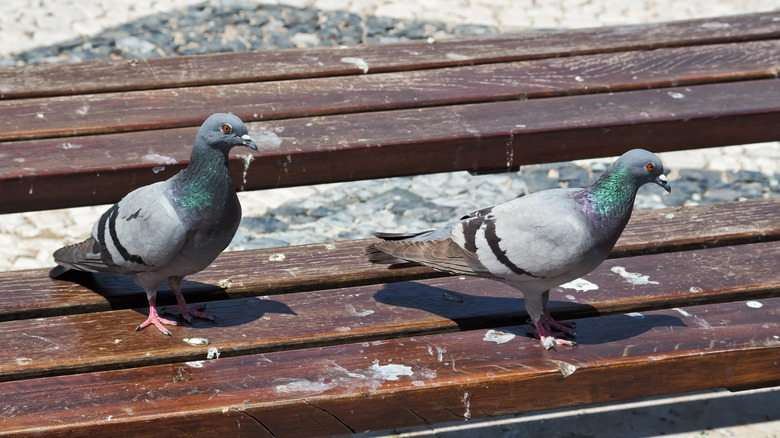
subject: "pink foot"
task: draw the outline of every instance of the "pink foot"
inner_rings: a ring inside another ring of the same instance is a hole
[[[205,304],[201,304],[192,306],[185,304],[187,303],[182,303],[174,307],[163,308],[163,312],[173,314],[172,311],[174,310],[178,311],[179,315],[183,317],[186,321],[191,323],[193,317],[205,319],[213,321],[215,320],[215,316],[199,311],[205,309]]]
[[[560,322],[553,319],[546,308],[544,313],[540,319],[534,323],[535,328],[528,331],[539,338],[543,346],[547,349],[555,348],[556,345],[576,346],[575,342],[560,338],[566,335],[577,336],[573,329],[574,323],[564,322]]]
[[[172,336],[172,333],[166,328],[161,324],[172,325],[179,325],[174,321],[158,317],[159,316],[153,304],[150,308],[149,316],[146,321],[139,325],[135,330],[137,332],[152,324],[157,327],[160,332],[169,336]]]

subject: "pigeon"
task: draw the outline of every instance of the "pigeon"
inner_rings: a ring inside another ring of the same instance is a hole
[[[535,327],[529,332],[540,338],[542,345],[547,349],[560,345],[577,345],[562,336],[576,336],[572,323],[555,321],[548,311],[549,289],[586,275],[602,263],[612,249],[630,218],[637,190],[646,183],[655,183],[671,193],[661,160],[653,153],[640,149],[633,149],[622,155],[588,188],[557,188],[536,192],[496,206],[479,210],[437,229],[414,233],[374,233],[381,240],[365,249],[368,260],[375,263],[396,264],[413,262],[455,275],[468,275],[488,278],[503,282],[520,290],[525,298],[525,306]]]
[[[170,179],[138,188],[108,209],[95,224],[89,238],[82,242],[61,248],[52,254],[57,265],[48,275],[55,279],[70,270],[130,275],[135,283],[145,290],[149,304],[149,316],[135,331],[153,325],[166,335],[173,336],[163,325],[177,325],[176,321],[160,318],[155,305],[157,289],[166,279],[175,295],[179,314],[190,323],[193,317],[215,320],[212,315],[202,312],[204,306],[189,306],[182,295],[181,286],[183,277],[204,270],[232,240],[241,219],[241,208],[228,167],[228,153],[234,146],[245,146],[257,152],[257,147],[251,138],[243,121],[234,115],[218,113],[207,118],[198,131],[188,167]]]

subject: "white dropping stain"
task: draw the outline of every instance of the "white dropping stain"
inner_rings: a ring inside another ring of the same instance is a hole
[[[229,288],[232,284],[233,283],[232,278],[227,278],[219,281],[218,284],[221,288],[225,289]]]
[[[580,76],[576,76],[574,77],[575,81],[580,82],[584,82],[584,79]]]
[[[282,261],[286,259],[286,256],[283,254],[279,253],[276,253],[269,255],[268,260],[270,261],[277,262]]]
[[[346,308],[352,315],[360,317],[364,317],[372,314],[375,312],[372,310],[366,310],[358,312],[352,304],[347,304]]]
[[[398,364],[379,365],[379,360],[374,360],[372,365],[369,369],[372,373],[374,377],[388,381],[398,381],[400,376],[412,376],[413,374],[412,368],[409,366]]]
[[[514,334],[501,331],[494,330],[490,329],[492,330],[488,330],[483,338],[483,341],[494,342],[498,344],[502,344],[510,341],[515,338]]]
[[[89,111],[90,106],[88,104],[84,104],[82,107],[76,110],[76,113],[83,116],[87,115]]]
[[[660,284],[659,282],[649,280],[649,275],[643,275],[638,273],[634,273],[626,271],[624,267],[619,266],[615,266],[611,268],[611,272],[618,274],[625,280],[629,283],[635,285]]]
[[[469,57],[465,55],[454,53],[447,53],[446,56],[448,59],[460,61],[469,59]]]
[[[220,353],[217,347],[208,347],[207,354],[207,360],[218,359],[220,355]]]
[[[631,312],[626,315],[634,318],[641,319],[645,318],[645,317],[642,313],[636,312]]]
[[[176,164],[177,160],[171,157],[165,156],[159,154],[153,153],[155,154],[148,154],[143,156],[143,159],[160,164],[169,165]]]
[[[763,305],[761,302],[755,301],[748,301],[746,304],[748,307],[756,309],[763,307]]]
[[[576,297],[573,295],[566,295],[565,298],[569,300],[576,300]]]
[[[700,292],[703,290],[699,287],[696,287],[694,286],[689,288],[689,292],[696,293]]]
[[[192,338],[186,338],[182,339],[184,342],[189,344],[193,346],[207,346],[211,343],[208,339],[200,337],[196,337]]]
[[[552,362],[556,363],[556,364],[562,375],[564,379],[570,376],[576,371],[577,367],[569,363],[563,361],[555,360]]]
[[[262,130],[254,131],[250,132],[250,135],[257,146],[259,150],[269,150],[278,149],[282,142],[282,138],[277,135],[277,133],[267,129],[260,129]]]
[[[596,290],[600,288],[595,284],[589,281],[580,278],[568,282],[559,286],[567,289],[573,289],[577,291],[584,292],[592,290]]]
[[[184,364],[193,368],[203,368],[203,361],[189,361],[184,363]]]
[[[675,214],[673,213],[669,213],[665,215],[664,218],[669,219],[673,219],[675,216]]]
[[[28,191],[28,194],[31,195],[33,194],[34,184],[31,184]]]
[[[419,380],[417,380],[410,382],[415,386],[424,386],[425,384],[424,382]]]
[[[716,22],[705,22],[700,25],[700,27],[707,29],[724,29],[729,28],[732,26],[728,23]]]
[[[336,245],[335,245],[331,243],[327,243],[329,244],[325,244],[325,248],[327,251],[331,251],[336,249]]]
[[[37,113],[36,116],[39,119],[45,119],[45,115],[42,113]]]
[[[442,362],[444,353],[446,353],[446,348],[435,346],[436,350],[436,355],[438,362]],[[433,350],[429,345],[427,349],[428,353],[432,356],[434,356],[434,354]]]
[[[399,364],[380,365],[376,358],[368,368],[350,371],[332,361],[327,361],[328,365],[324,367],[323,374],[313,380],[298,378],[278,378],[271,382],[278,393],[297,393],[307,395],[319,394],[337,386],[348,389],[376,389],[380,387],[387,381],[398,381],[401,376],[407,376],[411,377],[415,374],[410,366]],[[427,378],[437,377],[434,371],[426,370],[415,380],[421,383],[420,377]]]
[[[336,331],[343,332],[351,331],[351,328],[346,326],[341,326],[343,327],[338,327],[334,330]]]
[[[464,417],[467,420],[471,418],[470,406],[469,393],[465,392],[463,398],[462,396],[461,400],[464,404],[465,408]]]
[[[515,127],[520,128],[525,128],[528,126],[524,124],[516,124]]]
[[[344,57],[339,60],[343,63],[351,64],[357,66],[364,74],[369,72],[369,67],[365,60],[361,58],[351,57]]]
[[[21,366],[25,366],[31,364],[33,360],[31,358],[27,358],[24,357],[20,358],[16,358],[16,361],[17,365]]]
[[[685,95],[683,93],[669,91],[671,92],[667,92],[667,94],[671,97],[675,99],[680,99],[685,98]]]
[[[276,380],[287,382],[282,384],[277,384],[275,388],[276,392],[281,393],[303,393],[318,394],[326,391],[336,386],[336,384],[333,380],[327,383],[320,381],[313,382],[306,379],[283,379],[285,378]]]
[[[82,145],[70,143],[71,142],[67,142],[57,145],[57,147],[62,149],[64,150],[79,149],[83,146]]]
[[[674,310],[683,315],[684,316],[689,317],[693,316],[690,313],[680,308],[676,308],[672,309]]]
[[[23,158],[14,158],[13,161],[19,163],[24,163],[26,160]]]
[[[155,174],[159,173],[165,170],[165,166],[157,166],[152,169]]]
[[[248,171],[250,165],[254,159],[254,155],[250,154],[243,156],[244,166],[243,174],[242,175],[242,181],[241,190],[243,191],[246,184],[246,182]]]

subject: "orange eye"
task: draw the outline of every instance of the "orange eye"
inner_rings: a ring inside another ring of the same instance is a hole
[[[655,166],[651,163],[647,163],[645,167],[648,172],[651,172],[655,170]]]
[[[232,131],[232,127],[228,124],[223,124],[221,128],[223,133],[229,133]]]

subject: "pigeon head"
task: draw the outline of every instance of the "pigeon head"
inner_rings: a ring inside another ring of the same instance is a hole
[[[220,113],[216,113],[207,118],[200,128],[197,137],[198,142],[202,141],[204,145],[213,149],[219,150],[226,154],[235,146],[244,146],[256,151],[258,150],[256,145],[252,140],[245,125],[240,118],[230,114]]]
[[[635,183],[637,188],[647,183],[654,183],[664,188],[667,192],[671,192],[671,188],[664,174],[664,167],[659,157],[653,153],[642,149],[634,149],[625,153],[613,164],[612,168],[615,169],[623,168]]]

